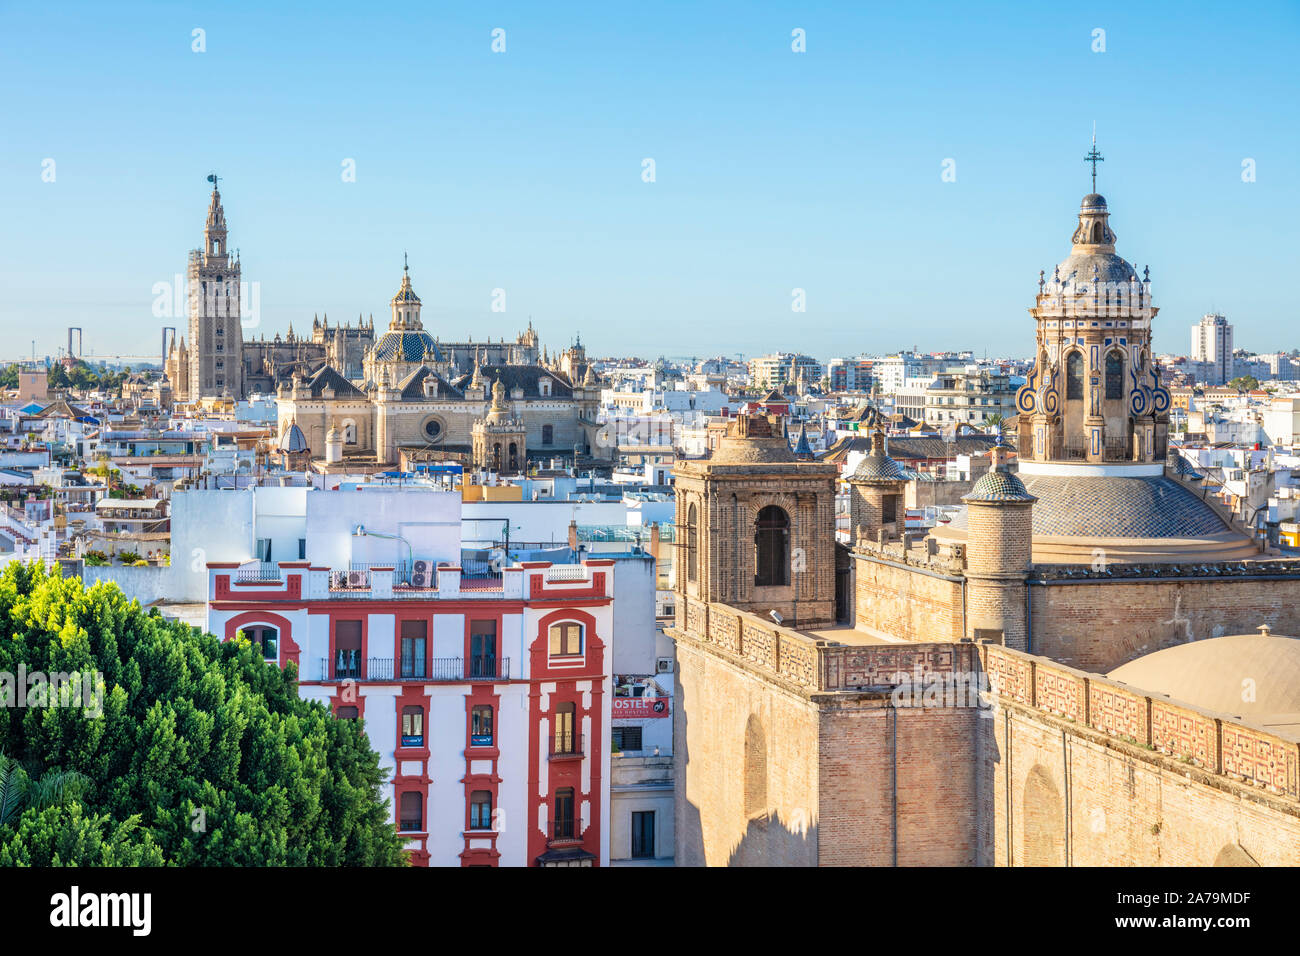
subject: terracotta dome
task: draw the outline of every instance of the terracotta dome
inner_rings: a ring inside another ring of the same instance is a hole
[[[1171,699],[1272,726],[1300,725],[1300,639],[1268,632],[1227,636],[1185,643],[1148,654],[1109,672],[1108,677],[1149,693],[1168,695]]]
[[[795,462],[796,458],[784,437],[748,437],[724,436],[719,441],[718,446],[711,459],[714,464],[742,464],[787,463]]]

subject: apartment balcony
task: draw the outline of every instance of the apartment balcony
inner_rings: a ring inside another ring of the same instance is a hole
[[[582,839],[581,829],[578,821],[572,818],[561,818],[548,821],[548,845],[553,847],[581,843]]]
[[[267,562],[258,562],[247,564],[237,569],[234,579],[236,583],[244,584],[253,583],[278,583],[280,579],[280,570],[276,564]]]
[[[583,737],[581,733],[569,731],[563,731],[549,735],[549,760],[582,759],[585,755]]]
[[[407,681],[456,683],[478,681],[510,680],[510,658],[482,657],[472,658],[374,657],[363,658],[354,652],[338,651],[333,661],[326,658],[318,659],[317,680],[324,682],[354,681],[363,683]]]

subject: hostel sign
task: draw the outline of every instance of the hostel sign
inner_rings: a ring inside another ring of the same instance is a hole
[[[612,718],[665,718],[669,716],[669,697],[613,697],[612,702]]]

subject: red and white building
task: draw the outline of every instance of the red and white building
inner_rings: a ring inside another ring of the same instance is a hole
[[[397,522],[391,535],[357,526],[352,535],[354,554],[373,559],[375,538],[408,544],[409,562],[350,561],[342,568],[302,560],[238,563],[209,562],[208,630],[229,640],[241,632],[279,665],[297,664],[302,697],[323,702],[338,716],[363,719],[371,743],[389,772],[393,819],[418,865],[459,866],[608,865],[615,560],[590,559],[570,566],[528,561],[485,578],[462,575],[458,534],[419,538]],[[321,541],[320,553],[338,556],[338,535]],[[314,533],[309,523],[300,547],[311,556]]]

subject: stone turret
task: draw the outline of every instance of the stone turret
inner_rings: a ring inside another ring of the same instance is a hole
[[[871,451],[860,463],[848,480],[850,487],[850,514],[851,538],[854,546],[878,545],[901,538],[905,518],[904,491],[908,478],[899,464],[886,454],[883,429],[879,425],[873,430]]]
[[[1031,560],[1032,508],[1037,499],[1027,491],[1019,477],[1006,468],[1004,448],[998,446],[990,451],[991,468],[962,500],[968,506],[966,634],[974,640],[998,643],[1019,650],[1028,650],[1028,624],[1025,594],[1027,572]]]

